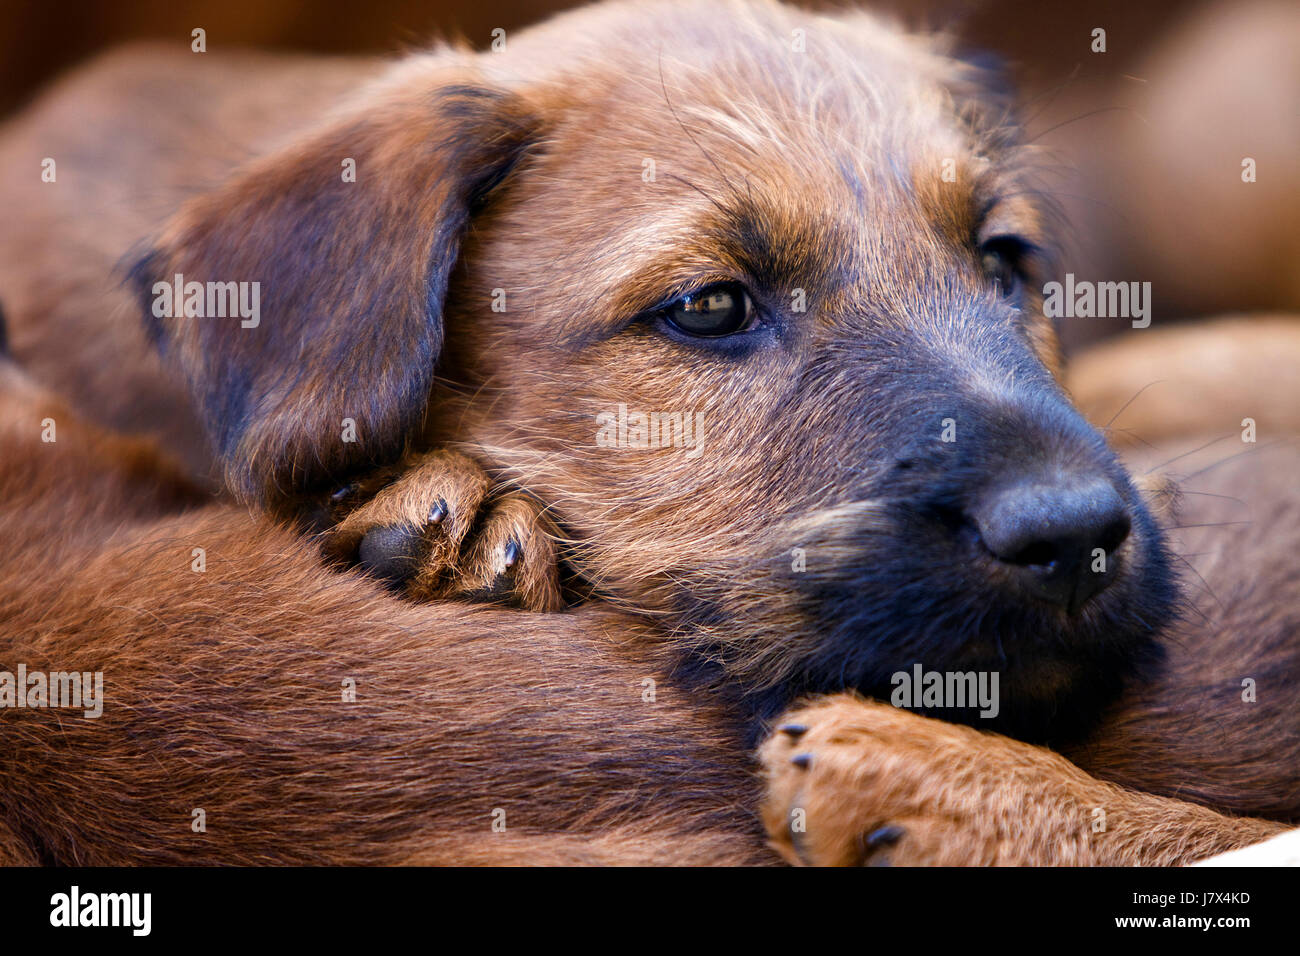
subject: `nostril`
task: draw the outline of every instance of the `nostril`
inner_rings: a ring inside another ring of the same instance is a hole
[[[1085,526],[1076,536],[1066,533],[1060,538],[1049,540],[1034,540],[1016,550],[1003,554],[994,553],[1001,560],[1010,564],[1054,568],[1063,557],[1068,558],[1072,547],[1084,552],[1084,557],[1093,557],[1098,549],[1109,555],[1118,550],[1130,532],[1130,520],[1125,513],[1094,532]]]
[[[1057,546],[1051,541],[1035,541],[1012,554],[1000,558],[1008,563],[1029,566],[1050,566],[1055,564],[1057,560]]]

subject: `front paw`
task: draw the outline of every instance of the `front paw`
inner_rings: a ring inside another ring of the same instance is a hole
[[[767,787],[762,813],[772,844],[791,863],[809,865],[989,865],[1000,861],[1000,822],[986,800],[991,777],[980,756],[998,738],[849,695],[837,695],[786,713],[759,752]]]
[[[354,564],[417,600],[460,599],[513,606],[536,611],[557,611],[563,607],[555,542],[558,533],[537,501],[519,492],[494,493],[490,478],[476,462],[459,452],[441,450],[409,458],[400,468],[374,474],[335,493],[328,507],[340,520],[323,534],[322,548],[327,557],[347,565]]]

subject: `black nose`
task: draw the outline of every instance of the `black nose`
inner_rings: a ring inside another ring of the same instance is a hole
[[[1113,580],[1114,553],[1130,532],[1130,516],[1120,495],[1112,483],[1104,477],[1062,478],[1050,481],[1022,481],[1001,488],[989,495],[972,516],[985,547],[1036,595],[1073,613]]]

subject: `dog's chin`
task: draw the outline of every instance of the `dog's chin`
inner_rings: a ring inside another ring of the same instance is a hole
[[[961,662],[933,668],[947,678],[948,674],[973,674],[974,699],[960,702],[941,697],[935,706],[926,699],[923,672],[919,688],[914,665],[906,677],[911,696],[898,699],[902,681],[892,677],[886,682],[871,678],[854,688],[864,695],[896,703],[919,714],[1004,734],[1031,743],[1059,746],[1084,741],[1106,711],[1130,685],[1153,677],[1163,657],[1161,645],[1151,634],[1133,634],[1125,646],[1108,655],[1092,655],[1085,659],[1063,655],[1039,654]],[[998,675],[995,687],[988,682],[993,674]]]
[[[818,649],[792,670],[780,688],[763,690],[757,710],[771,716],[802,695],[852,690],[931,716],[1002,733],[1030,742],[1060,745],[1081,741],[1128,686],[1152,679],[1164,658],[1159,635],[1179,613],[1177,581],[1159,531],[1145,511],[1137,515],[1135,541],[1121,575],[1074,614],[990,587],[967,567],[937,574],[934,556],[899,550],[910,557],[876,565],[869,573],[802,582],[803,604]],[[973,681],[986,692],[983,702],[925,695],[925,685],[937,672],[944,681]]]

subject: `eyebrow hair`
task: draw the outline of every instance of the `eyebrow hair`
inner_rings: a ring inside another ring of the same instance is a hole
[[[757,282],[773,290],[794,282],[803,287],[823,287],[850,257],[852,244],[842,221],[836,218],[800,210],[764,207],[750,195],[735,197],[715,224],[720,239],[734,249],[737,264]]]
[[[1049,259],[1056,259],[1061,254],[1063,214],[1060,206],[1051,194],[1035,185],[1024,174],[1013,174],[995,185],[989,194],[980,219],[981,226],[991,221],[1005,220],[1008,226],[1000,232],[1019,236],[1032,245],[1040,256]]]
[[[574,323],[557,331],[552,340],[562,351],[577,351],[618,334],[644,316],[697,288],[718,281],[742,281],[749,277],[742,271],[731,267],[725,256],[715,256],[716,263],[711,269],[703,263],[693,265],[686,255],[667,261],[660,257],[647,256],[645,261],[632,269],[623,279],[603,285],[589,296],[586,304],[578,305],[585,321]]]
[[[1009,155],[1003,161],[989,164],[977,172],[965,197],[965,214],[957,206],[948,208],[970,222],[967,241],[978,242],[981,235],[1011,235],[1021,239],[1039,253],[1048,256],[1054,255],[1059,245],[1059,209],[1049,193],[1035,185],[1032,176],[1032,168],[1011,160]],[[955,240],[962,239],[967,227],[961,226],[950,236]],[[1000,228],[988,229],[990,222],[996,224],[999,219],[1006,223]]]
[[[611,276],[578,308],[588,319],[558,333],[555,344],[569,352],[613,336],[643,316],[704,285],[721,281],[741,281],[756,293],[773,295],[790,288],[821,289],[842,270],[840,264],[848,261],[847,247],[838,252],[834,248],[842,243],[842,223],[828,229],[826,220],[811,220],[797,212],[790,222],[780,222],[754,198],[734,191],[701,209],[692,227],[694,237],[673,245],[673,254],[646,253],[628,269]]]

